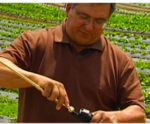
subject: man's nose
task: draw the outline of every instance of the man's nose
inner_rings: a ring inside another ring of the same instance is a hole
[[[92,31],[94,28],[95,27],[94,24],[93,20],[89,20],[85,25],[86,30],[88,31]]]

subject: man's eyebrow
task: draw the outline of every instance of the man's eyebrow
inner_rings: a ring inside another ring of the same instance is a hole
[[[90,17],[90,15],[88,15],[88,14],[83,12],[77,11],[78,14],[84,15],[88,17]],[[99,17],[94,19],[98,20],[102,20],[107,21],[107,18],[106,18]]]
[[[96,20],[102,20],[107,21],[107,19],[105,18],[96,18]]]
[[[87,14],[87,13],[76,10],[77,13],[80,14],[90,17],[91,16]]]

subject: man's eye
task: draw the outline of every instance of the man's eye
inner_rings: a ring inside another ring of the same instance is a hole
[[[94,21],[98,24],[101,24],[106,22],[106,20],[102,19],[99,19],[97,20]]]
[[[87,19],[89,18],[85,15],[80,15],[78,16],[82,19]]]

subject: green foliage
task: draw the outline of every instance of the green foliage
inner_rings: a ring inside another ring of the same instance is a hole
[[[43,4],[35,3],[0,3],[0,9],[2,12],[14,14],[19,16],[30,17],[28,18],[39,19],[46,20],[61,21],[63,20],[65,16],[65,12],[64,11],[60,9],[55,7],[49,6]]]
[[[11,117],[15,117],[16,119],[17,116],[18,102],[12,99],[10,99],[6,96],[0,96],[0,115],[5,116]]]
[[[150,107],[147,107],[145,108],[146,112],[147,118],[150,118]]]
[[[145,100],[146,108],[146,112],[147,118],[150,118],[150,106],[146,106],[149,105],[150,105],[150,91],[147,90],[147,88],[150,88],[150,77],[147,75],[141,72],[139,72],[138,75],[140,79],[143,91],[143,93]]]
[[[149,45],[149,43],[142,42],[140,39],[131,40],[127,38],[123,38],[127,35],[124,35],[124,37],[120,37],[120,36],[119,34],[115,35],[119,37],[117,38],[112,35],[115,33],[105,32],[105,35],[107,35],[110,41],[119,46],[121,46],[121,47],[124,51],[132,53],[132,54],[137,53],[141,53],[143,55],[149,55],[149,53],[150,52],[146,51]]]
[[[115,13],[120,13],[126,15],[138,15],[136,14],[143,16],[149,16],[150,14],[150,13],[144,11],[140,11],[135,9],[136,10],[132,10],[120,8],[116,8]]]
[[[144,89],[143,93],[145,98],[145,102],[146,104],[150,104],[150,92],[149,91],[145,91]]]
[[[141,60],[136,62],[135,63],[136,67],[143,69],[150,69],[150,62],[148,61],[146,62]]]
[[[141,83],[143,90],[144,90],[149,87],[150,87],[150,76],[149,76],[142,72],[139,72],[138,75],[141,82]]]
[[[10,93],[17,94],[19,93],[18,89],[10,89],[4,88],[0,88],[0,91],[5,91]]]
[[[108,27],[120,29],[125,30],[139,31],[144,32],[150,32],[150,16],[142,16],[137,14],[131,15],[123,15],[115,14],[115,13],[111,16],[110,20],[107,25]]]
[[[134,5],[145,7],[144,6],[150,7],[150,3],[131,3]]]
[[[8,46],[8,44],[3,44],[2,43],[1,48],[7,48]]]

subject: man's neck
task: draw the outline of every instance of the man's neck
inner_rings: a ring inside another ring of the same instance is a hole
[[[73,42],[71,42],[72,46],[76,49],[77,52],[79,52],[85,48],[86,48],[86,46],[82,46],[77,44]]]

